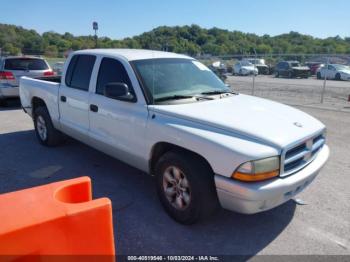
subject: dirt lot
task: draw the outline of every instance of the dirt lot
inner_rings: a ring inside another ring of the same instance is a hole
[[[307,112],[323,121],[328,126],[328,141],[331,151],[331,159],[312,185],[299,195],[306,205],[297,205],[292,201],[270,211],[250,216],[242,215],[223,210],[214,217],[202,223],[192,226],[182,226],[170,219],[163,210],[157,198],[153,178],[104,154],[73,140],[68,140],[66,144],[56,148],[47,148],[39,145],[34,134],[32,121],[18,106],[16,101],[6,108],[0,109],[0,193],[7,192],[80,176],[90,176],[93,182],[94,197],[107,196],[113,201],[114,226],[117,252],[121,255],[191,254],[204,255],[242,254],[252,256],[259,254],[350,254],[350,193],[349,189],[350,179],[350,114],[346,112],[345,103],[342,98],[344,93],[348,91],[349,83],[341,82],[334,83],[334,91],[329,85],[329,109],[311,108],[309,101],[319,99],[316,80],[290,80],[296,83],[291,85],[288,79],[279,79],[280,85],[267,77],[257,77],[257,92],[264,96],[278,97],[278,100],[289,99],[304,105],[300,109]],[[230,76],[229,80],[237,90],[248,93],[250,89],[248,78]],[[283,84],[297,88],[292,91],[273,92]],[[332,94],[341,94],[335,99]],[[305,97],[305,103],[298,97]]]

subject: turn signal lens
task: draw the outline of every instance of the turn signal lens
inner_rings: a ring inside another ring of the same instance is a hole
[[[266,180],[277,176],[279,175],[279,170],[274,171],[268,172],[256,174],[248,174],[237,172],[234,173],[233,178],[234,178],[241,181],[249,182],[253,182]]]
[[[280,163],[279,157],[275,156],[277,157],[272,157],[264,159],[254,161],[250,161],[243,164],[232,174],[232,178],[242,181],[250,182],[261,181],[269,179],[275,177],[279,175]]]

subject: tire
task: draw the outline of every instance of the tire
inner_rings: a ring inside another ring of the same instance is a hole
[[[280,76],[278,71],[275,72],[275,77],[278,78],[280,77],[278,76]]]
[[[317,72],[317,79],[321,79],[322,77],[320,72]]]
[[[35,132],[38,139],[41,144],[45,146],[51,147],[56,146],[60,144],[62,140],[62,135],[58,130],[54,128],[51,118],[48,111],[46,107],[39,107],[35,110],[34,115],[34,122]]]
[[[187,225],[195,223],[211,215],[219,206],[213,174],[210,167],[199,157],[190,153],[179,151],[169,151],[162,156],[158,161],[155,168],[157,192],[161,203],[169,216],[179,223]],[[166,193],[166,188],[168,193]]]
[[[6,107],[7,106],[7,102],[6,99],[0,99],[0,106],[2,107]]]
[[[340,73],[337,73],[335,76],[335,80],[340,81],[341,80],[341,76]]]

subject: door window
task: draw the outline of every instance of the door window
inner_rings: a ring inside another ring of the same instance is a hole
[[[136,97],[129,77],[127,72],[122,63],[115,59],[109,58],[103,58],[102,62],[101,63],[98,76],[96,89],[96,93],[100,95],[104,95],[104,90],[105,86],[109,83],[126,83],[129,88],[130,93],[135,97]]]
[[[81,90],[88,91],[92,72],[95,63],[96,57],[91,55],[75,55],[71,60],[70,64],[68,68],[67,73],[65,80],[66,80],[66,85],[69,87]]]

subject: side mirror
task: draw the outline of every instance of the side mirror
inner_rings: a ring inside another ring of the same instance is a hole
[[[109,98],[120,100],[128,101],[133,100],[134,96],[130,93],[128,85],[124,83],[117,82],[113,82],[105,85],[104,91],[104,95]]]

